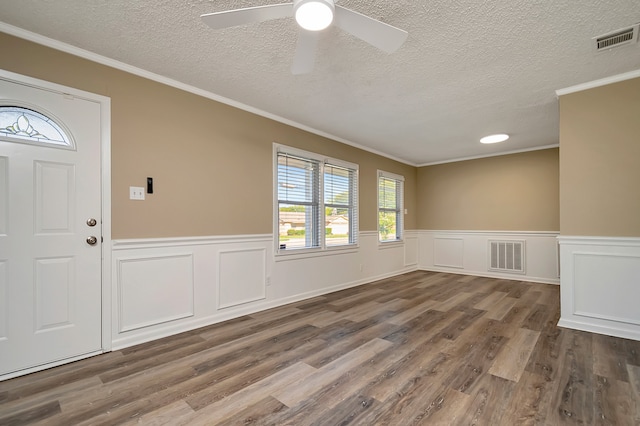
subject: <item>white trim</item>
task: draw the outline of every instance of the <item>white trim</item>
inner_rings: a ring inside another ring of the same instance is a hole
[[[548,145],[522,149],[510,151],[499,152],[490,154],[486,154],[474,156],[456,158],[420,164],[416,165],[416,167],[423,167],[451,163],[487,158],[496,157],[514,154],[536,151],[550,149],[559,147],[559,144],[552,144]]]
[[[233,235],[211,236],[164,238],[129,239],[113,240],[113,251],[135,249],[160,248],[184,246],[219,244],[245,242],[243,243],[258,242],[271,242],[274,236],[270,234],[247,234],[245,235]]]
[[[572,329],[606,335],[635,340],[640,341],[640,332],[635,330],[608,326],[609,325],[595,324],[593,322],[585,321],[585,322],[572,319],[561,318],[556,326]]]
[[[355,244],[349,244],[351,245],[337,246],[324,249],[317,248],[309,249],[291,249],[288,251],[279,252],[275,257],[274,261],[277,262],[310,258],[326,256],[330,256],[358,253],[359,245]]]
[[[603,86],[628,80],[640,77],[640,70],[636,70],[628,72],[596,80],[580,84],[561,89],[556,90],[557,97],[569,94],[587,90]]]
[[[607,237],[575,236],[567,236],[559,235],[557,238],[560,245],[567,244],[592,245],[605,246],[615,246],[636,247],[640,246],[640,237]]]
[[[560,283],[558,279],[553,278],[530,276],[524,276],[520,274],[503,274],[487,272],[466,271],[461,269],[452,270],[452,268],[426,267],[419,267],[418,270],[424,271],[456,274],[468,276],[473,276],[515,281],[520,281],[544,284],[559,285]]]
[[[0,21],[0,31],[47,47],[74,55],[88,60],[120,70],[163,84],[213,100],[217,102],[273,120],[289,126],[357,148],[407,165],[416,166],[412,162],[362,145],[337,136],[251,106],[178,81],[89,51],[4,23]]]
[[[378,176],[378,178],[383,177],[394,180],[404,182],[406,178],[402,175],[397,174],[389,172],[387,172],[379,169],[377,170]]]
[[[498,235],[523,235],[546,236],[558,236],[560,232],[556,231],[511,231],[499,230],[495,231],[483,230],[418,230],[417,233],[431,233],[454,234],[466,235],[470,234],[475,235],[485,235],[489,236]]]

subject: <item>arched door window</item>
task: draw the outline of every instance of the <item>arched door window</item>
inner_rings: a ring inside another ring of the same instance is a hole
[[[72,138],[68,132],[64,130],[61,124],[57,123],[54,119],[43,114],[33,109],[14,105],[0,105],[0,138],[8,141],[26,143],[46,146],[67,149],[75,149],[75,145]]]

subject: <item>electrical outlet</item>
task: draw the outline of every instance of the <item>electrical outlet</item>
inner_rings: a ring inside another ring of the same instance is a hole
[[[132,187],[134,186],[130,187],[130,199],[133,200],[145,200],[145,189],[142,187]]]
[[[266,285],[269,286],[271,285],[271,277],[266,277]]]

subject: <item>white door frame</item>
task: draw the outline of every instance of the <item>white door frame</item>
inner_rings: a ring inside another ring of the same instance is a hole
[[[101,275],[101,296],[102,322],[101,326],[102,334],[102,352],[110,352],[112,347],[111,306],[111,249],[112,245],[111,234],[111,123],[110,97],[108,97],[77,89],[26,76],[0,69],[0,77],[21,84],[58,93],[65,94],[95,102],[100,104],[101,115],[100,119],[101,129],[101,198],[102,232],[103,240],[102,244]],[[13,376],[22,375],[81,359],[96,354],[89,354],[23,370],[15,374],[2,377],[7,378]]]

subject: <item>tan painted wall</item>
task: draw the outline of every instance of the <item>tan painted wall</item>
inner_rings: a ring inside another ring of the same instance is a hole
[[[20,39],[0,33],[0,45],[3,51],[12,51],[12,55],[0,55],[0,68],[10,71],[110,97],[112,109],[112,238],[132,238],[250,234],[272,233],[272,143],[276,142],[359,164],[360,168],[360,230],[374,232],[377,228],[377,168],[405,176],[405,203],[409,213],[405,219],[406,229],[416,229],[416,168],[343,144],[189,93]],[[128,200],[129,186],[144,186],[148,175],[154,178],[154,193],[143,202]]]
[[[622,82],[565,95],[560,97],[560,192],[561,196],[560,211],[560,230],[562,235],[590,236],[640,237],[640,77]]]
[[[559,231],[559,171],[558,148],[522,153],[422,167],[418,169],[418,228],[434,230]]]

